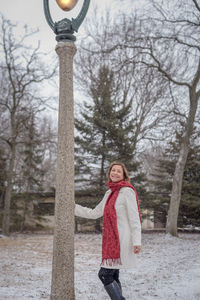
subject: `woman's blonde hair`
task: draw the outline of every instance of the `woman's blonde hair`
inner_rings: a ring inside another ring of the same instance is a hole
[[[110,175],[111,170],[114,165],[120,165],[122,167],[123,171],[124,182],[125,181],[130,182],[130,178],[127,170],[124,164],[120,162],[116,161],[115,161],[111,163],[108,170],[107,174],[107,178],[109,182],[111,182]]]

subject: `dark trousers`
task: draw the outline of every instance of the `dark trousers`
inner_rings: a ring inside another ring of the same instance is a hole
[[[118,283],[120,283],[119,278],[119,269],[110,269],[101,267],[98,274],[99,279],[101,280],[104,285],[104,286],[108,285],[114,281],[114,280]]]

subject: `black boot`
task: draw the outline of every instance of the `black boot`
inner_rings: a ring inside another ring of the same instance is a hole
[[[117,282],[119,286],[121,292],[121,296],[122,300],[126,300],[125,297],[122,296],[122,289],[120,281],[118,282]]]
[[[104,286],[108,294],[112,300],[120,300],[125,299],[122,296],[120,287],[119,286],[117,282],[115,281],[114,281],[108,285]]]

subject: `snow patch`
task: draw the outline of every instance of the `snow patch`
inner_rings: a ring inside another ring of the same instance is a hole
[[[134,270],[121,270],[120,275],[124,296],[129,300],[133,300],[137,299],[144,300],[200,300],[200,262],[199,258],[200,240],[200,234],[180,233],[179,238],[163,233],[143,234],[142,251],[138,256],[138,268]],[[10,238],[1,236],[0,243],[0,267],[1,271],[0,282],[0,300],[30,300],[49,299],[50,295],[51,277],[51,269],[53,242],[53,235],[36,235],[15,235]],[[101,259],[101,235],[93,234],[77,234],[75,237],[75,284],[76,300],[104,300],[109,299],[102,285],[97,276]]]

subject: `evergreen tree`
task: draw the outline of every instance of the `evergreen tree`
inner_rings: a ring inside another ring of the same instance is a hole
[[[199,226],[200,224],[199,216],[200,214],[200,163],[199,165],[200,157],[200,146],[195,142],[199,140],[196,138],[200,136],[199,132],[195,132],[191,140],[190,147],[186,164],[183,177],[182,193],[180,206],[178,220],[178,226],[183,226],[192,224]],[[158,220],[165,223],[168,210],[169,206],[171,189],[172,185],[172,180],[174,172],[176,162],[178,157],[177,154],[179,150],[181,137],[182,135],[177,133],[177,137],[176,142],[171,142],[165,152],[162,159],[158,159],[156,165],[153,169],[152,176],[153,179],[149,182],[153,184],[153,188],[154,191],[152,195],[152,200],[149,204],[149,206],[155,209]]]
[[[193,144],[189,151],[188,156],[186,167],[184,172],[183,181],[183,185],[181,201],[180,206],[180,211],[178,220],[179,226],[186,225],[193,225],[200,226],[200,217],[199,219],[200,213],[200,145]]]
[[[128,168],[132,171],[136,171],[138,165],[134,160],[134,147],[131,140],[133,129],[133,121],[131,117],[132,102],[132,98],[128,100],[126,97],[120,99],[121,95],[120,84],[116,77],[116,74],[107,67],[104,66],[99,69],[97,80],[90,86],[92,104],[85,103],[81,113],[81,118],[76,120],[75,125],[77,132],[75,140],[76,144],[75,148],[76,158],[76,166],[77,182],[84,183],[84,188],[88,189],[90,186],[90,190],[101,198],[105,190],[106,170],[111,161],[115,160],[119,160],[125,163]]]
[[[81,192],[82,196],[85,195],[85,199],[90,195],[94,195],[94,201],[89,205],[93,207],[97,204],[104,194],[107,188],[105,184],[106,180],[106,171],[110,163],[117,160],[124,163],[129,171],[132,178],[132,183],[137,189],[139,195],[146,196],[146,190],[144,187],[145,175],[141,172],[139,163],[135,157],[134,129],[132,113],[132,98],[128,98],[128,91],[122,91],[122,87],[120,83],[120,76],[105,66],[99,69],[97,80],[93,82],[90,87],[91,103],[85,102],[81,110],[81,117],[75,120],[75,127],[77,131],[75,139],[75,164],[76,186],[76,196]],[[100,220],[96,220],[96,230],[100,231]],[[82,202],[81,205],[87,205],[88,203]]]
[[[168,154],[169,154],[167,149],[162,156],[163,157],[156,158],[154,164],[152,163],[153,166],[151,170],[149,182],[151,196],[149,200],[146,204],[145,207],[149,208],[154,210],[154,224],[160,222],[166,226],[166,221],[167,213],[169,206],[170,197],[170,193],[172,185],[172,178],[175,165],[171,158]]]
[[[2,146],[0,149],[0,207],[2,210],[4,202],[4,200],[3,202],[4,198],[6,182],[6,162],[5,151]]]
[[[34,115],[31,115],[30,119],[29,120],[26,125],[26,137],[24,141],[23,148],[21,152],[22,158],[23,158],[23,162],[21,166],[22,171],[23,183],[24,191],[28,192],[41,191],[42,187],[42,183],[44,174],[43,170],[41,168],[41,164],[43,160],[44,156],[43,141],[42,141],[40,132],[38,132]]]
[[[44,157],[44,150],[42,146],[43,141],[41,141],[41,135],[38,131],[35,121],[35,116],[31,115],[28,121],[25,125],[25,138],[22,151],[21,152],[22,162],[21,167],[20,178],[22,181],[22,187],[24,194],[24,201],[22,209],[23,212],[21,220],[21,230],[24,229],[26,217],[29,213],[29,204],[33,201],[30,197],[30,192],[37,192],[42,190],[43,181],[44,177],[44,170],[40,167]]]

